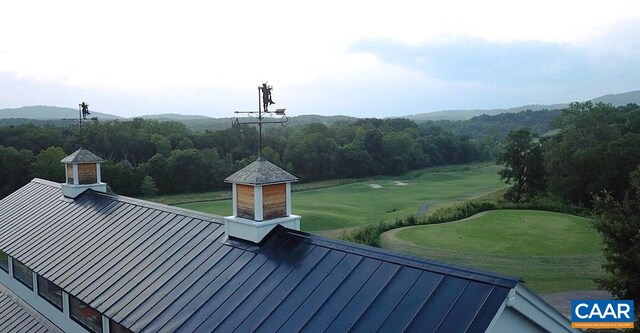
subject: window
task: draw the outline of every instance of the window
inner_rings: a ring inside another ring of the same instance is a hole
[[[20,262],[14,259],[13,262],[13,274],[14,278],[22,283],[29,288],[33,290],[33,271]]]
[[[62,311],[62,289],[56,285],[44,278],[39,275],[37,276],[38,290],[38,294],[43,298]]]
[[[102,314],[96,310],[92,308],[87,304],[81,301],[75,297],[69,295],[70,311],[70,317],[75,321],[84,327],[92,332],[102,333]]]
[[[109,326],[110,328],[110,333],[131,333],[133,332],[118,323],[111,319],[110,320]]]
[[[0,252],[0,269],[1,269],[8,273],[8,256],[5,252],[1,251]]]

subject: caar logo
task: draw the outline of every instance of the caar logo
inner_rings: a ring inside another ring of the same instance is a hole
[[[573,300],[571,305],[572,313],[572,328],[634,328],[634,320],[633,316],[634,310],[634,300]]]

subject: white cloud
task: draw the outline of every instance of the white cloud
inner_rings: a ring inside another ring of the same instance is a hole
[[[197,99],[196,93],[227,97],[242,96],[266,79],[278,87],[289,87],[283,91],[300,93],[305,96],[286,96],[306,101],[317,95],[326,95],[338,88],[388,91],[390,87],[420,86],[426,89],[438,89],[445,81],[433,78],[430,74],[383,62],[372,56],[350,53],[350,45],[364,39],[384,39],[413,46],[459,38],[478,38],[499,42],[530,41],[583,45],[610,35],[606,30],[620,22],[635,22],[640,16],[640,1],[609,1],[605,4],[580,1],[407,1],[341,1],[333,0],[309,2],[293,1],[127,1],[117,0],[105,2],[81,1],[27,1],[6,1],[0,14],[0,71],[17,74],[21,78],[42,80],[116,96],[186,96]]]

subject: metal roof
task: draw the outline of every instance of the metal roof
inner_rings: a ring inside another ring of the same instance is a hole
[[[260,156],[253,162],[225,179],[225,182],[234,183],[257,185],[291,182],[297,182],[298,178],[268,161],[264,157]]]
[[[62,159],[60,163],[92,163],[103,162],[104,160],[98,156],[87,150],[83,148],[81,148],[76,151],[70,155]]]
[[[225,238],[222,218],[134,199],[89,190],[72,201],[61,196],[59,184],[37,179],[0,201],[0,249],[112,319],[137,332],[157,332],[300,331],[363,331],[484,332],[508,293],[518,283],[516,279],[396,254],[386,251],[276,227],[259,246]]]
[[[46,333],[50,332],[54,333],[63,332],[17,296],[0,284],[0,332],[5,333]]]

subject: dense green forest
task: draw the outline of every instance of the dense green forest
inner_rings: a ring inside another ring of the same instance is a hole
[[[28,124],[0,127],[0,195],[5,196],[35,177],[61,181],[65,178],[59,160],[77,149],[82,135],[83,147],[107,159],[102,168],[103,177],[116,193],[133,196],[157,193],[161,194],[209,191],[222,188],[224,178],[255,159],[258,151],[258,132],[256,128],[243,125],[220,130],[191,131],[182,122],[149,120],[138,118],[129,121],[85,121],[81,132],[78,126],[57,127]],[[406,119],[361,119],[330,125],[313,123],[302,126],[277,127],[266,130],[263,153],[268,159],[290,171],[303,180],[400,174],[412,169],[445,164],[455,164],[492,159],[495,143],[487,147],[465,135],[455,134],[434,124],[419,125]]]
[[[608,107],[599,120],[592,120],[595,130],[582,130],[586,133],[574,133],[573,122],[586,122],[578,115],[591,113],[585,111],[557,110],[527,111],[490,116],[484,115],[461,121],[430,121],[418,124],[406,119],[347,119],[330,124],[310,123],[304,125],[267,128],[264,138],[264,154],[268,159],[292,172],[304,181],[337,178],[400,174],[409,170],[437,165],[466,163],[476,161],[495,161],[502,151],[503,143],[510,131],[529,127],[534,135],[542,136],[546,133],[562,133],[544,138],[548,171],[549,187],[561,196],[580,203],[593,192],[620,180],[611,180],[613,174],[628,172],[628,167],[618,166],[630,158],[639,145],[630,143],[635,139],[627,128],[632,128],[635,104],[623,107]],[[84,121],[82,133],[83,146],[107,160],[103,165],[104,178],[116,193],[133,196],[156,193],[165,194],[216,190],[224,187],[223,179],[256,158],[258,150],[258,131],[253,127],[244,125],[218,130],[192,131],[183,122],[151,120],[137,118],[132,120]],[[65,178],[59,160],[79,147],[81,133],[78,125],[58,126],[40,123],[0,126],[0,195],[5,196],[35,177],[61,181]],[[607,172],[600,169],[607,165],[602,157],[590,157],[593,152],[577,147],[595,146],[599,143],[598,149],[609,147],[608,157],[615,167]],[[600,174],[599,184],[592,184],[580,179],[572,179],[563,184],[561,175],[571,174]],[[575,171],[567,170],[568,166],[589,158],[582,164],[590,166],[588,170]],[[571,136],[589,140],[568,144],[561,140]],[[611,143],[605,140],[611,138],[612,132],[619,133],[623,141]],[[579,154],[563,165],[561,156]],[[621,190],[614,190],[616,197],[620,197]]]

